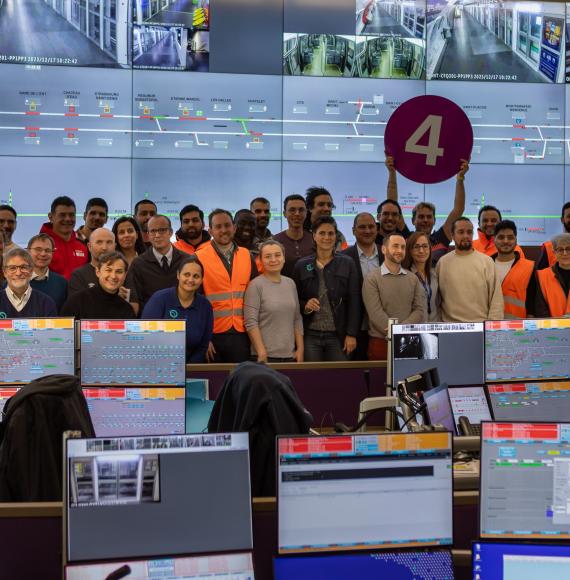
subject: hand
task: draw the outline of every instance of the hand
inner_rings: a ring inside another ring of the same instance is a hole
[[[355,337],[349,336],[348,335],[345,337],[343,351],[344,351],[348,354],[347,355],[352,353],[356,348],[357,344],[356,339]]]
[[[304,362],[304,349],[302,348],[298,348],[294,353],[294,357],[297,363],[300,363]]]
[[[394,174],[396,173],[396,169],[394,165],[394,158],[391,156],[387,156],[385,160],[385,165],[387,169],[390,174]]]
[[[260,363],[267,363],[268,361],[268,357],[267,352],[264,348],[264,350],[258,351],[257,356],[257,362]]]
[[[118,294],[121,298],[128,302],[130,298],[130,290],[123,286],[122,285],[119,289]]]
[[[318,299],[316,298],[312,298],[307,301],[307,302],[304,309],[305,314],[309,314],[320,310],[320,303]]]
[[[208,363],[210,363],[214,362],[216,351],[212,342],[210,340],[206,354],[206,359]]]
[[[469,161],[464,159],[461,159],[461,163],[459,173],[458,171],[457,177],[461,178],[462,176],[464,179],[465,174],[468,172],[469,168]]]

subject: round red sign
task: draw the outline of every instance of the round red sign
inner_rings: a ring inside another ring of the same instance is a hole
[[[457,104],[443,97],[430,95],[413,98],[401,104],[391,116],[385,129],[385,145],[386,155],[394,157],[394,164],[399,173],[413,181],[426,184],[437,183],[448,179],[459,172],[461,159],[469,160],[473,144],[473,133],[470,121],[464,112]]]

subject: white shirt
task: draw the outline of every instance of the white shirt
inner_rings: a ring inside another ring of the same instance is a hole
[[[8,299],[17,312],[21,312],[24,308],[29,300],[32,292],[31,286],[30,285],[21,297],[19,297],[8,287],[6,287],[6,294]]]
[[[385,264],[384,262],[380,267],[380,272],[382,276],[389,275],[405,275],[409,272],[400,266],[399,271],[395,274],[394,274],[389,270]]]
[[[166,256],[168,263],[169,267],[171,265],[173,254],[173,247],[171,243],[169,250],[166,254],[162,254],[157,251],[153,246],[152,250],[154,255],[160,266],[162,267],[162,260],[163,256]]]
[[[40,281],[48,280],[50,271],[49,268],[48,268],[45,273],[46,274],[41,275],[41,276],[35,272],[35,269],[32,273],[31,278],[32,280],[37,279]]]
[[[367,256],[362,250],[358,244],[356,244],[360,264],[363,276],[364,277],[372,271],[380,267],[378,248],[375,243],[374,248],[374,252],[371,256]]]

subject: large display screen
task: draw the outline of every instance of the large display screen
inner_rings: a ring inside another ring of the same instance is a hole
[[[475,219],[481,206],[491,203],[517,222],[520,245],[539,245],[560,231],[560,208],[568,197],[564,163],[570,163],[567,115],[570,90],[564,83],[566,74],[567,5],[559,2],[458,2],[451,0],[335,0],[333,7],[318,0],[160,0],[41,0],[22,2],[4,0],[0,5],[0,204],[12,205],[19,213],[14,241],[23,246],[47,218],[51,199],[66,194],[76,201],[79,222],[88,198],[104,197],[110,205],[110,220],[129,212],[143,196],[154,200],[162,212],[174,218],[185,204],[194,203],[207,212],[219,205],[231,210],[246,208],[257,195],[271,199],[273,233],[286,228],[281,209],[285,195],[304,192],[314,184],[331,189],[337,207],[334,214],[348,242],[353,243],[352,221],[357,211],[374,211],[386,195],[384,129],[392,113],[403,102],[423,94],[443,95],[461,106],[472,123],[475,141],[466,185],[467,199],[465,214]],[[409,227],[412,207],[421,200],[436,203],[439,225],[453,206],[453,180],[431,186],[411,183],[399,176],[399,198]]]
[[[570,538],[570,438],[570,425],[558,423],[500,423],[482,423],[480,472],[481,472],[480,537],[487,538],[547,540],[553,541]]]
[[[71,562],[181,554],[208,553],[252,549],[252,531],[248,433],[232,433],[96,439],[68,439],[66,447],[67,475],[67,495],[65,501],[67,532],[67,560]]]
[[[396,546],[402,547],[452,544],[452,513],[451,432],[431,433],[329,436],[315,437],[278,438],[278,549],[280,554],[382,549]]]

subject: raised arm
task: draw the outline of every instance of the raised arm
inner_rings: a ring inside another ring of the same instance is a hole
[[[465,208],[465,187],[464,185],[465,175],[469,169],[469,161],[462,159],[459,172],[457,173],[456,180],[454,203],[453,209],[452,209],[443,225],[443,229],[448,239],[452,239],[451,227],[454,221],[463,215]]]
[[[387,199],[394,201],[398,201],[397,174],[394,164],[394,158],[390,156],[387,156],[385,162],[386,167],[388,171],[387,194]]]

